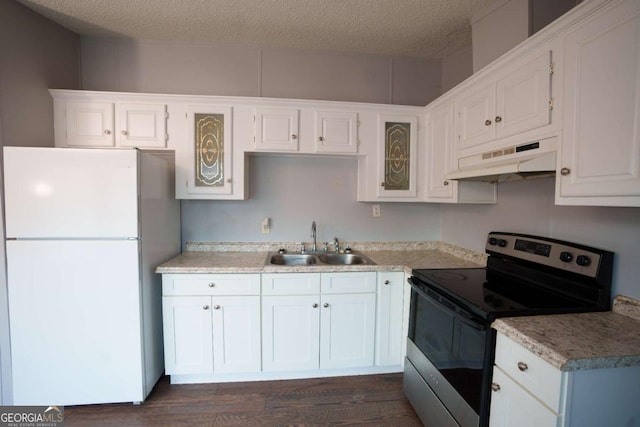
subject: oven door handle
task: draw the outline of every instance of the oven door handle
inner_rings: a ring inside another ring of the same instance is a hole
[[[451,301],[438,293],[438,296],[445,300],[454,307],[458,307],[460,311],[457,311],[449,307],[426,293],[416,282],[411,276],[407,280],[411,285],[413,290],[418,294],[440,308],[440,309],[449,313],[454,317],[455,317],[463,323],[468,326],[479,331],[486,331],[486,327],[483,323],[474,321],[471,317],[471,315],[459,308],[457,304]]]

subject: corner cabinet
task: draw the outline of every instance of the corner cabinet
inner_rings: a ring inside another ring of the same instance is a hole
[[[112,101],[108,99],[98,100],[90,96],[90,93],[74,92],[72,96],[59,94],[66,91],[52,91],[54,98],[54,134],[56,147],[97,148],[166,148],[168,139],[166,123],[167,119],[167,107],[166,103],[137,102],[133,100],[129,102]]]
[[[184,116],[185,122],[185,142],[176,147],[176,198],[214,198],[211,196],[232,196],[234,187],[232,156],[233,152],[232,129],[232,106],[210,104],[187,105]]]
[[[569,33],[564,39],[565,59],[565,99],[563,135],[556,186],[556,205],[571,205],[640,206],[640,78],[640,3],[635,0],[611,2],[587,22]]]
[[[530,351],[501,333],[497,334],[495,364],[493,372],[489,427],[536,426],[577,427],[590,426],[614,426],[632,425],[640,414],[637,403],[633,397],[637,395],[640,382],[640,367],[630,367],[561,371]]]
[[[446,179],[446,175],[455,169],[454,151],[455,147],[454,124],[455,118],[453,101],[448,99],[428,107],[427,113],[426,150],[421,163],[427,167],[426,188],[426,201],[444,203],[497,203],[497,187],[495,183],[468,181],[459,181]]]

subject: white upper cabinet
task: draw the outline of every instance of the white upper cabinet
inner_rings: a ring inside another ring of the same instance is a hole
[[[287,151],[294,152],[298,151],[299,139],[299,110],[294,108],[270,108],[258,107],[255,113],[255,149],[258,151]]]
[[[576,205],[640,206],[640,3],[636,0],[629,0],[620,2],[613,2],[595,17],[568,34],[564,40],[565,56],[565,93],[563,133],[556,187],[556,204]]]
[[[316,148],[316,152],[323,153],[356,153],[358,150],[358,114],[354,112],[330,111],[315,111]]]
[[[379,114],[378,119],[378,152],[377,197],[381,199],[415,198],[417,194],[417,172],[418,142],[417,117],[401,115]]]
[[[56,103],[56,146],[65,147],[99,147],[103,148],[116,147],[165,148],[167,143],[166,122],[166,104],[157,103],[100,102],[85,100],[69,99],[65,100],[59,99]]]
[[[471,182],[451,180],[446,179],[446,174],[454,170],[454,108],[452,100],[447,100],[429,107],[427,115],[427,137],[426,152],[422,159],[421,164],[427,169],[426,180],[426,201],[448,203],[497,203],[496,184],[481,182]]]
[[[552,72],[550,51],[545,51],[532,57],[528,56],[509,65],[507,69],[499,73],[501,77],[493,81],[484,80],[472,85],[459,93],[455,102],[455,107],[457,134],[457,158],[480,153],[488,147],[495,147],[494,141],[499,140],[551,124],[551,78]]]
[[[115,147],[114,126],[114,104],[109,102],[94,102],[68,101],[64,107],[63,114],[66,119],[63,131],[64,139],[60,140],[56,139],[56,146],[83,147]]]
[[[185,140],[176,147],[176,198],[209,198],[221,195],[229,196],[233,194],[232,161],[233,144],[232,139],[232,110],[230,106],[212,104],[188,105],[183,120],[185,120]]]

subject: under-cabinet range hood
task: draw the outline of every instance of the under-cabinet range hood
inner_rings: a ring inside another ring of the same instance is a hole
[[[458,162],[458,169],[447,174],[446,179],[473,181],[500,182],[518,180],[539,177],[551,176],[555,174],[556,164],[557,138],[554,137],[525,144],[507,147],[471,156],[460,158]]]

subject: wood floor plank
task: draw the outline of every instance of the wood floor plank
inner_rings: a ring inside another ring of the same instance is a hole
[[[162,378],[143,405],[121,404],[65,407],[65,427],[86,427],[201,426],[217,427],[224,426],[351,426],[421,426],[419,420],[402,392],[402,374],[383,374],[362,376],[234,383],[171,385],[167,378]]]

